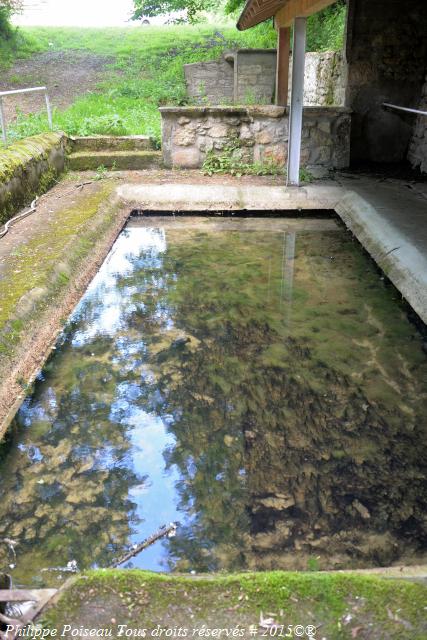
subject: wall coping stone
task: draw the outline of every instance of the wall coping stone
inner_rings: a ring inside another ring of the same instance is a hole
[[[165,115],[178,113],[181,115],[198,116],[236,114],[234,115],[265,116],[275,118],[279,118],[289,113],[289,107],[284,107],[273,105],[259,105],[237,106],[229,105],[227,106],[171,106],[159,107],[160,113]],[[347,107],[337,106],[304,106],[303,110],[306,115],[324,115],[341,113],[346,114],[352,113],[351,109]]]

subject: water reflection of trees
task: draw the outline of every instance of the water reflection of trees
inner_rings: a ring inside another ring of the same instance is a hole
[[[299,234],[292,293],[283,277],[293,272],[285,262],[282,233],[168,233],[166,249],[161,231],[152,240],[153,246],[138,249],[134,239],[130,255],[118,252],[118,267],[86,297],[83,311],[67,329],[63,344],[44,372],[45,379],[19,413],[4,457],[0,495],[0,535],[20,540],[19,565],[27,574],[75,558],[80,566],[105,565],[127,544],[136,522],[136,507],[128,498],[131,488],[150,479],[137,477],[132,461],[132,411],[138,408],[161,416],[176,441],[164,454],[166,466],[180,470],[176,487],[183,523],[176,538],[166,543],[171,566],[178,569],[307,567],[308,558],[319,557],[320,566],[384,563],[419,552],[426,540],[425,501],[426,366],[417,334],[401,315],[392,296],[379,285],[376,273],[341,234]]]
[[[80,567],[88,567],[95,563],[105,567],[126,544],[135,518],[134,507],[128,499],[129,487],[142,481],[135,474],[128,460],[129,438],[125,424],[111,420],[110,413],[119,379],[117,368],[111,365],[109,340],[99,338],[80,348],[70,349],[64,344],[61,352],[45,370],[43,383],[36,386],[36,392],[22,407],[12,428],[12,434],[6,446],[0,493],[0,536],[17,540],[18,566],[14,576],[19,580],[21,576],[34,575],[43,567],[62,566],[72,559],[76,559]]]
[[[325,235],[313,245],[310,238],[300,237],[291,328],[285,324],[282,300],[282,238],[267,235],[254,242],[245,234],[215,236],[199,235],[187,244],[170,236],[164,263],[165,285],[156,304],[173,307],[173,319],[181,335],[153,355],[150,362],[157,375],[156,389],[161,389],[162,402],[156,410],[176,416],[171,426],[178,444],[167,456],[168,463],[179,466],[181,507],[188,515],[190,523],[170,546],[179,568],[233,567],[245,564],[255,568],[294,567],[306,568],[310,558],[316,556],[321,566],[384,564],[423,550],[427,537],[425,464],[426,368],[417,335],[402,316],[390,293],[377,284],[375,273],[348,243],[335,234]],[[341,261],[341,274],[327,262],[331,254]],[[140,330],[145,332],[151,321],[148,315]]]

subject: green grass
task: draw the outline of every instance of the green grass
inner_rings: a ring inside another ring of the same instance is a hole
[[[180,26],[119,29],[27,28],[23,32],[30,42],[37,42],[37,51],[48,51],[79,50],[110,57],[110,73],[107,80],[94,88],[94,92],[78,98],[69,108],[62,111],[54,110],[54,128],[72,135],[103,134],[123,135],[146,134],[160,142],[160,117],[157,106],[169,104],[183,104],[186,100],[183,64],[193,62],[217,59],[225,49],[236,47],[273,47],[275,35],[271,29],[264,26],[241,34],[235,28]],[[42,112],[27,116],[19,115],[17,121],[9,130],[10,141],[48,130],[47,116]]]
[[[178,105],[187,103],[185,88],[183,64],[218,59],[224,50],[232,48],[275,48],[276,34],[269,21],[247,31],[240,32],[234,27],[216,25],[116,28],[77,28],[35,27],[22,29],[12,38],[0,40],[0,58],[4,67],[10,65],[13,59],[44,51],[81,51],[108,57],[109,70],[104,81],[93,88],[93,92],[81,96],[66,110],[53,110],[54,128],[72,135],[104,134],[121,135],[145,134],[151,136],[160,144],[160,121],[159,106],[171,104]],[[345,7],[338,11],[330,10],[310,18],[308,28],[308,51],[342,47]],[[47,118],[44,112],[28,115],[21,114],[9,129],[9,142],[49,130]],[[31,78],[26,77],[26,81],[31,84]]]
[[[23,31],[17,29],[12,31],[6,35],[0,31],[0,72],[6,69],[13,63],[16,58],[26,58],[30,57],[35,53],[42,50],[41,46],[31,34],[24,33]]]
[[[421,640],[426,637],[427,619],[425,608],[427,587],[418,584],[352,574],[300,573],[275,572],[189,577],[169,576],[141,571],[91,571],[63,592],[61,599],[43,615],[44,628],[61,629],[64,622],[79,627],[112,628],[114,638],[116,625],[126,624],[133,628],[145,628],[150,638],[150,630],[159,625],[164,628],[180,627],[189,629],[189,637],[193,637],[192,630],[204,624],[209,628],[246,628],[259,624],[261,613],[286,628],[281,637],[301,637],[297,634],[286,635],[288,625],[311,625],[319,629],[306,637],[338,640],[372,638],[376,640]],[[264,633],[267,637],[280,636],[279,626],[274,634]]]

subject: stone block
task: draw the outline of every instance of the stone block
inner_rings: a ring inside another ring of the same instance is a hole
[[[185,147],[173,148],[171,156],[172,160],[172,167],[189,168],[197,168],[201,166],[201,158],[199,149],[193,146],[191,147]]]
[[[319,120],[318,125],[317,123],[317,128],[321,131],[326,134],[330,134],[331,132],[331,125],[330,121],[326,120]]]
[[[229,132],[229,127],[224,123],[219,122],[211,126],[209,133],[210,136],[214,138],[220,138],[227,137],[227,136]]]
[[[186,146],[193,145],[196,140],[196,136],[194,131],[190,129],[185,127],[186,128],[180,128],[174,131],[172,139],[174,144],[180,146]]]
[[[270,161],[275,163],[279,165],[284,165],[287,159],[287,146],[283,143],[281,144],[271,145],[265,148],[264,149],[262,155],[264,161]]]
[[[256,143],[261,144],[268,144],[272,142],[274,137],[273,133],[270,129],[266,128],[266,129],[260,131],[256,133],[255,138]]]

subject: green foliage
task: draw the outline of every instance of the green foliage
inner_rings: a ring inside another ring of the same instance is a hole
[[[230,174],[239,177],[243,175],[276,175],[284,173],[284,168],[273,161],[250,163],[244,161],[244,153],[237,138],[232,138],[224,147],[220,153],[216,153],[212,150],[208,151],[202,167],[202,172],[206,175],[212,176],[214,174]]]
[[[319,561],[316,557],[310,557],[308,560],[307,564],[308,566],[307,567],[309,571],[318,571],[320,570],[320,566]]]
[[[106,178],[108,173],[108,169],[102,164],[101,165],[97,167],[95,174],[94,181],[98,181],[102,180]]]
[[[343,49],[346,15],[346,4],[345,0],[338,0],[336,3],[309,17],[307,21],[307,51],[315,51],[338,50]]]
[[[159,105],[174,104],[185,104],[187,100],[183,67],[186,63],[217,59],[224,50],[235,47],[260,47],[271,46],[270,36],[264,27],[241,33],[232,28],[176,26],[122,29],[27,28],[22,32],[29,42],[36,40],[42,50],[85,50],[96,54],[114,56],[109,77],[91,92],[79,98],[67,109],[53,112],[54,128],[75,135],[103,134],[122,135],[144,134],[153,137],[159,146],[161,133]],[[28,115],[18,114],[17,120],[8,130],[11,141],[49,130],[46,114],[42,113]]]
[[[32,52],[37,49],[37,43],[22,36],[21,32],[11,26],[10,19],[12,14],[18,12],[22,3],[18,0],[0,0],[0,69],[7,68],[16,57],[27,57]]]
[[[309,17],[307,23],[307,51],[337,50],[342,48],[343,44],[346,10],[346,0],[337,0],[334,4]],[[218,3],[213,2],[213,0],[134,0],[135,10],[133,19],[139,19],[143,16],[156,16],[178,11],[186,11],[189,22],[194,23],[201,19],[202,12],[211,11],[218,7]],[[222,7],[223,13],[237,19],[245,3],[245,0],[226,0]],[[268,38],[271,42],[270,46],[275,46],[275,33],[271,19],[248,31],[255,31],[268,33]]]
[[[228,174],[240,177],[243,175],[281,175],[286,173],[285,167],[279,164],[272,159],[265,160],[262,162],[255,162],[249,163],[244,160],[244,152],[238,138],[232,138],[219,153],[212,150],[208,151],[202,166],[202,172],[206,175],[211,176],[215,174]],[[307,169],[301,167],[300,172],[300,180],[307,183],[312,181],[313,177]]]
[[[217,4],[214,0],[134,0],[135,10],[133,17],[134,21],[140,19],[144,16],[155,16],[167,14],[173,12],[185,12],[189,22],[196,22],[199,17],[201,12],[216,8]]]

